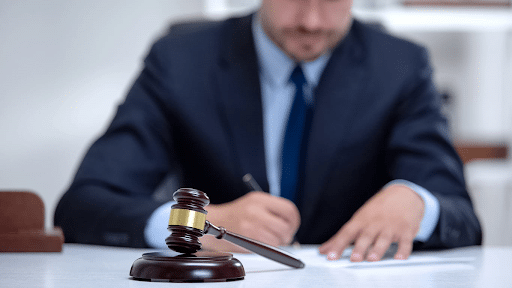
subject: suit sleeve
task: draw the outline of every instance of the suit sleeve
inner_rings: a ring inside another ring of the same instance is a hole
[[[441,113],[441,99],[432,82],[432,72],[428,62],[428,56],[426,50],[421,50],[420,56],[414,57],[418,67],[407,82],[402,91],[401,96],[394,115],[394,125],[389,139],[386,160],[390,175],[395,179],[404,179],[420,185],[429,191],[439,200],[440,208],[439,220],[432,236],[424,242],[416,243],[415,248],[447,248],[481,244],[482,232],[465,185],[462,163],[450,141],[447,122]]]
[[[155,45],[146,59],[144,68],[129,92],[124,102],[119,106],[116,114],[107,130],[89,149],[84,158],[68,191],[64,194],[57,206],[54,219],[55,225],[62,227],[67,242],[137,247],[148,247],[144,237],[144,228],[153,211],[162,204],[153,199],[152,195],[157,186],[171,169],[173,161],[171,127],[163,97],[169,93],[166,68],[160,63],[158,45]]]

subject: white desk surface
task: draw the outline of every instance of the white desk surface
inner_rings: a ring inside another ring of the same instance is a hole
[[[368,263],[354,265],[346,259],[331,263],[318,254],[316,246],[303,247],[299,250],[289,250],[294,254],[300,257],[307,266],[303,269],[293,269],[253,254],[234,254],[241,261],[246,271],[246,278],[240,281],[209,283],[170,283],[137,281],[129,278],[131,264],[144,253],[155,251],[151,250],[93,246],[72,244],[65,244],[62,253],[0,253],[0,287],[159,287],[345,287],[512,287],[512,247],[471,247],[433,252],[414,252],[410,259],[405,262],[390,259],[384,262]]]

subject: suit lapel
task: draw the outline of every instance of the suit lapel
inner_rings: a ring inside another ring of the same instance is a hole
[[[244,173],[251,173],[265,191],[269,191],[269,187],[266,175],[262,108],[258,67],[251,29],[251,16],[228,20],[222,42],[219,63],[220,69],[216,76],[218,80],[222,113],[229,131],[230,141],[236,156],[240,172],[240,182]]]
[[[302,216],[305,223],[312,217],[323,187],[333,163],[337,160],[332,158],[346,137],[351,136],[346,133],[350,127],[354,110],[354,102],[360,94],[366,71],[365,50],[352,29],[340,46],[336,48],[322,76],[315,92],[315,110],[311,126],[307,156],[304,189],[300,204]],[[219,63],[220,68],[216,74],[219,85],[220,104],[222,116],[225,120],[240,172],[240,179],[246,173],[251,173],[266,192],[269,188],[266,173],[261,95],[258,67],[251,28],[251,16],[228,20],[222,41]]]
[[[340,146],[349,135],[346,134],[352,123],[355,108],[353,104],[357,97],[361,97],[360,90],[364,81],[365,73],[364,52],[360,43],[356,38],[352,30],[340,45],[335,50],[321,77],[320,81],[315,92],[315,109],[311,126],[305,171],[304,190],[300,205],[304,223],[310,223],[315,212],[313,207],[319,207],[318,202],[321,197],[321,191],[328,179],[329,171],[333,168],[332,164],[336,162],[335,155]]]

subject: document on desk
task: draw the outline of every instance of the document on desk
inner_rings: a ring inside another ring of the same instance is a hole
[[[342,255],[341,259],[332,261],[327,260],[326,256],[318,253],[318,248],[310,248],[293,250],[292,253],[304,261],[306,265],[319,266],[329,268],[362,268],[404,266],[411,266],[422,265],[437,264],[460,263],[468,263],[474,261],[474,257],[465,257],[449,258],[430,256],[416,255],[412,255],[406,260],[397,260],[393,259],[391,253],[387,253],[381,261],[371,262],[366,261],[360,262],[352,262],[349,260],[352,249],[346,249]]]
[[[406,260],[396,260],[392,258],[395,251],[388,252],[381,261],[373,262],[364,261],[362,262],[350,262],[351,249],[346,249],[340,259],[331,261],[327,259],[325,255],[321,255],[318,251],[318,247],[306,247],[298,249],[292,249],[288,251],[299,258],[305,263],[306,267],[315,267],[332,268],[348,270],[358,273],[370,272],[375,274],[379,271],[386,273],[392,272],[392,270],[401,271],[404,267],[409,267],[409,270],[420,269],[424,271],[426,269],[430,270],[441,269],[474,269],[472,264],[476,259],[473,257],[443,257],[431,255],[413,254]],[[252,270],[258,267],[264,267],[269,270],[276,269],[282,269],[284,266],[280,264],[272,265],[271,261],[255,254],[236,254],[235,257],[242,261],[243,265]]]

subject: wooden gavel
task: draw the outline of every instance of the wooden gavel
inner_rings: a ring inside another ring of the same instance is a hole
[[[190,254],[199,251],[202,245],[199,241],[199,237],[208,234],[216,236],[217,239],[224,239],[255,253],[272,260],[295,268],[302,268],[305,266],[303,262],[285,251],[255,240],[228,231],[222,227],[217,227],[209,222],[206,218],[207,211],[203,208],[210,203],[208,196],[203,192],[199,190],[187,188],[181,188],[174,193],[173,197],[176,202],[171,208],[168,230],[172,233],[166,240],[166,244],[170,249],[180,253]]]

